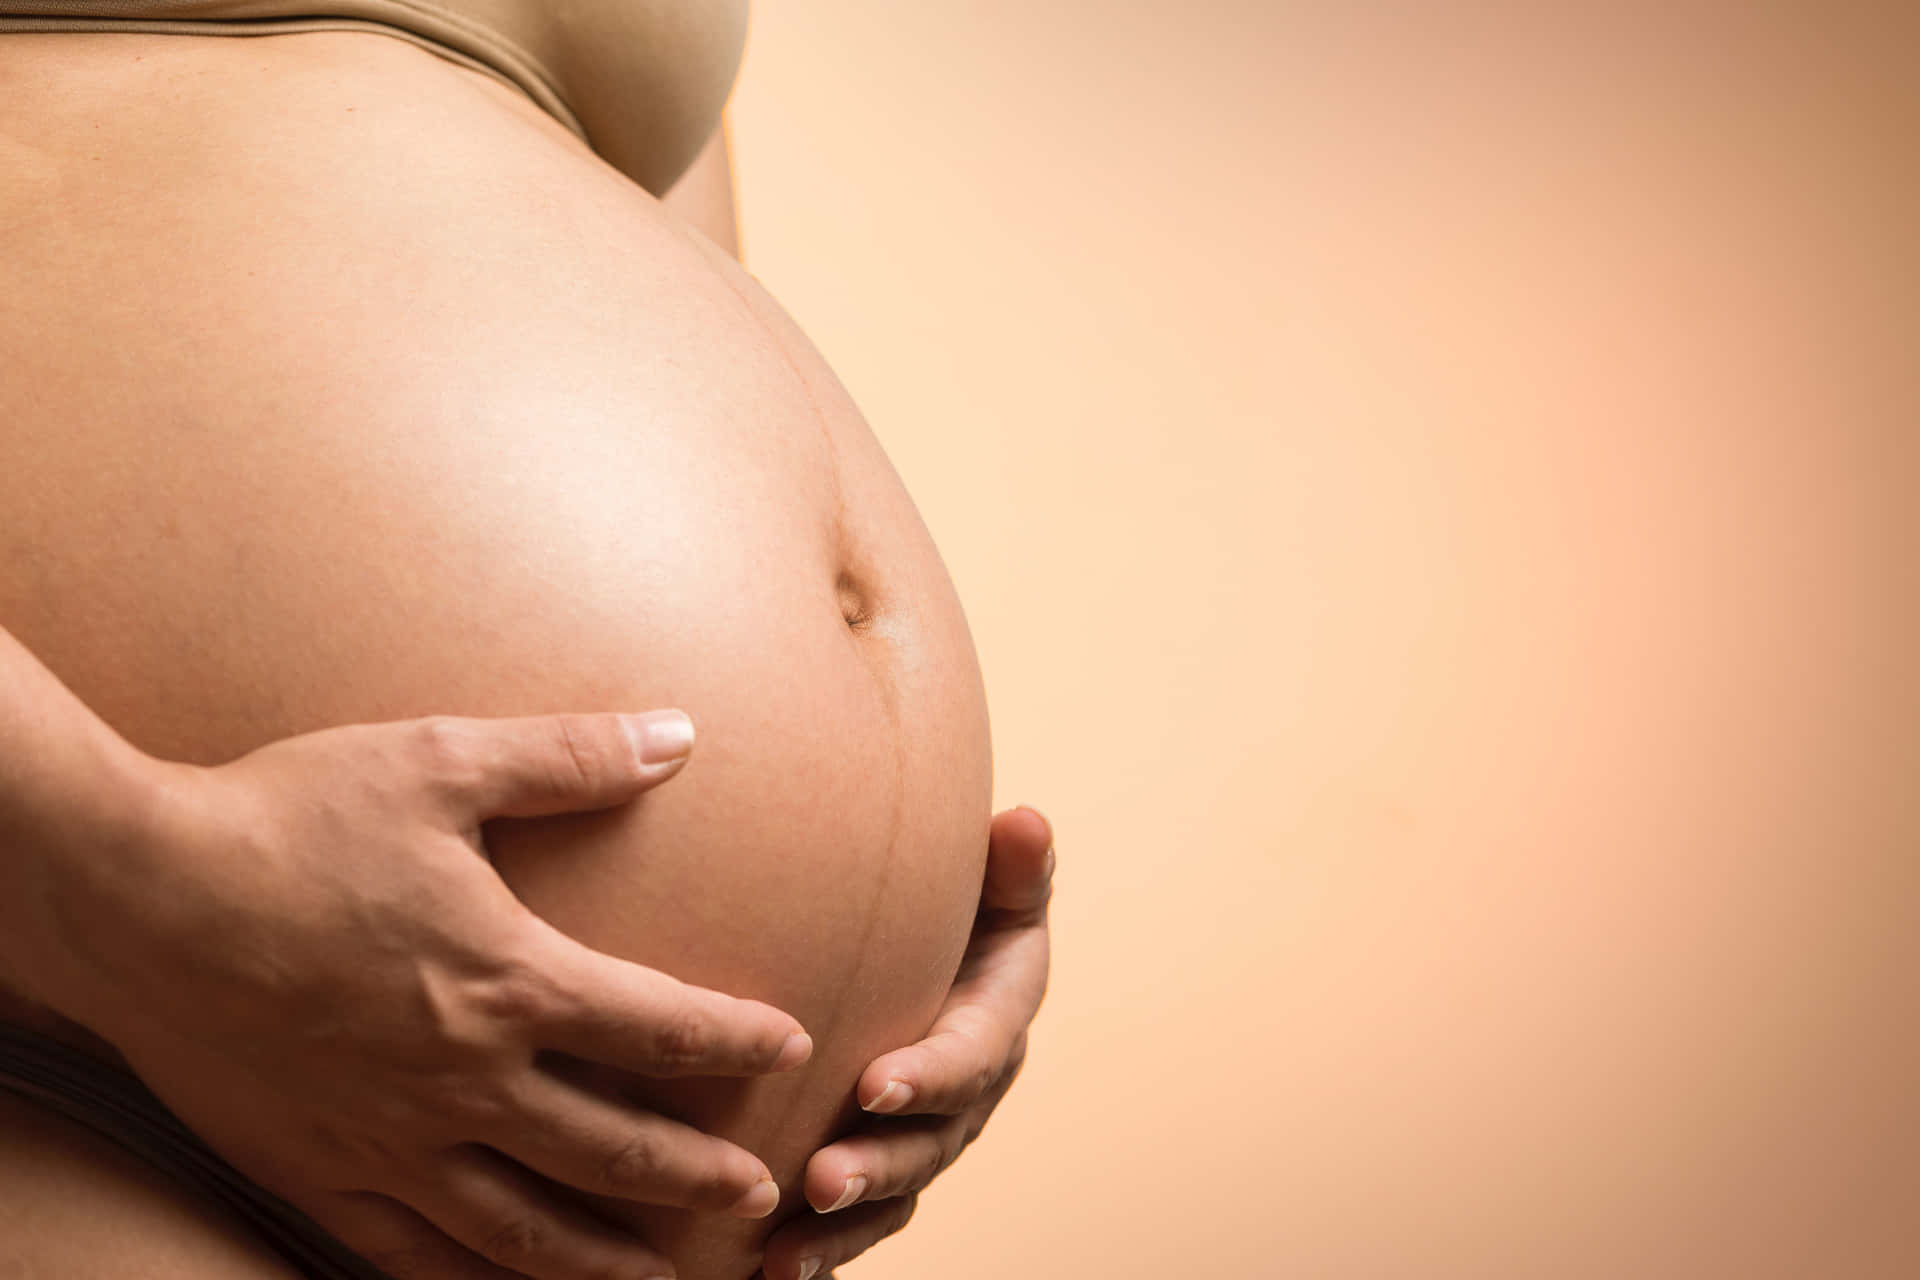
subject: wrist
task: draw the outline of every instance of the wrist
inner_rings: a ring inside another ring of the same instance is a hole
[[[138,849],[160,811],[168,767],[139,751],[62,683],[52,670],[5,628],[0,626],[0,985],[63,1013],[78,1009],[74,995],[89,985],[70,949],[74,919],[89,917],[85,928],[107,940],[139,923],[138,915],[106,909],[89,915],[80,905],[87,891],[111,890],[116,876],[139,864]],[[136,901],[123,884],[120,901]]]
[[[0,927],[0,980],[14,993],[68,1018],[87,1021],[92,1001],[86,997],[86,968],[75,942],[114,926],[90,908],[103,881],[125,875],[133,853],[157,843],[175,766],[146,755],[103,724],[83,742],[69,744],[69,761],[77,784],[40,795],[41,802],[8,826],[5,922]]]

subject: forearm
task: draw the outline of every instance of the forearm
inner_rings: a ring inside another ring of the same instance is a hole
[[[0,983],[35,998],[44,998],[53,875],[61,858],[109,847],[126,839],[138,821],[141,754],[94,714],[12,635],[0,627]]]

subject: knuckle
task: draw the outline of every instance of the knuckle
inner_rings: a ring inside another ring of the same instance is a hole
[[[471,1073],[461,1080],[457,1088],[447,1091],[458,1098],[458,1118],[474,1133],[491,1133],[524,1122],[525,1108],[511,1076],[503,1072],[483,1070]]]
[[[715,1037],[710,1026],[702,1016],[690,1010],[680,1010],[671,1014],[660,1024],[655,1033],[656,1051],[663,1066],[674,1068],[691,1068],[704,1062],[714,1049]]]
[[[538,1217],[526,1216],[511,1219],[490,1231],[483,1240],[480,1253],[488,1260],[511,1269],[518,1269],[539,1259],[547,1246],[549,1235],[547,1224]]]
[[[618,1195],[648,1188],[658,1180],[664,1165],[664,1157],[659,1142],[654,1136],[642,1133],[634,1135],[619,1145],[606,1160],[603,1172],[603,1183]]]
[[[591,790],[606,771],[598,748],[584,721],[571,716],[561,716],[554,721],[554,730],[557,741],[554,766],[559,776],[556,780],[564,784],[567,790]]]
[[[555,1000],[553,986],[539,969],[522,962],[513,962],[505,965],[478,989],[475,999],[481,1011],[495,1022],[521,1027],[541,1024],[552,1013]]]
[[[413,760],[420,771],[447,796],[457,800],[484,781],[484,761],[471,729],[454,716],[435,715],[416,721],[410,746]]]
[[[986,1095],[996,1082],[999,1073],[989,1064],[982,1063],[971,1070],[965,1078],[965,1095],[967,1100],[971,1101]]]
[[[444,771],[456,771],[470,759],[471,749],[466,736],[456,718],[444,715],[432,715],[417,720],[414,725],[414,750],[430,769],[437,773]]]
[[[964,1029],[956,1029],[943,1047],[941,1065],[946,1087],[940,1094],[946,1106],[938,1109],[950,1112],[971,1104],[990,1089],[1000,1074],[997,1064],[1005,1056],[994,1053],[985,1028],[969,1026]]]
[[[927,1185],[943,1171],[949,1161],[944,1143],[930,1146],[916,1158],[914,1171],[915,1177],[913,1185],[917,1187]]]

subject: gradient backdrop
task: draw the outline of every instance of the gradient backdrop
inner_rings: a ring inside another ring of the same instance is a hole
[[[1920,6],[1166,2],[761,0],[732,111],[745,256],[851,387],[917,500],[968,606],[994,713],[998,803],[1040,806],[1059,833],[1054,982],[1026,1074],[981,1142],[924,1198],[915,1225],[842,1273],[850,1280],[1096,1277],[1914,1277],[1920,1274],[1920,20]]]

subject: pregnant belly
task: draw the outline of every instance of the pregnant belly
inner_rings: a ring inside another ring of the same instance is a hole
[[[593,946],[787,1008],[816,1035],[816,1062],[792,1079],[647,1088],[639,1096],[742,1141],[766,1158],[794,1205],[801,1162],[850,1115],[852,1084],[867,1058],[923,1032],[955,967],[971,918],[985,846],[990,774],[984,700],[962,613],[936,551],[883,453],[822,360],[755,281],[509,89],[398,41],[362,32],[233,40],[111,34],[0,37],[10,119],[0,125],[0,233],[0,621],[137,747],[168,758],[217,763],[276,737],[332,724],[413,716],[684,706],[701,732],[693,762],[666,788],[608,816],[493,824],[488,841],[503,876],[533,909]],[[645,1221],[690,1277],[746,1277],[766,1226],[659,1212]]]

